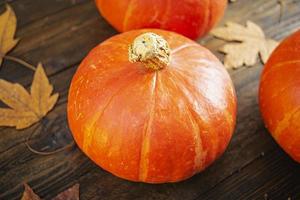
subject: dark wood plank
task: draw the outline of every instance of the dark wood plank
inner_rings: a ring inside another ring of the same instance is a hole
[[[224,181],[218,184],[208,192],[201,195],[196,199],[206,200],[213,199],[217,200],[240,199],[264,199],[268,200],[279,199],[300,199],[300,169],[299,164],[289,159],[285,153],[278,148],[263,155],[253,162],[246,166],[238,172]]]
[[[33,22],[17,30],[17,36],[21,39],[19,44],[17,46],[10,54],[11,55],[19,57],[35,65],[39,62],[42,62],[48,75],[51,75],[80,62],[82,59],[89,51],[92,48],[102,41],[116,33],[99,15],[92,0],[85,3],[77,4],[71,7],[65,9],[61,12],[51,15]],[[30,76],[24,76],[24,73],[30,74],[30,70],[24,70],[14,63],[5,60],[1,70],[0,77],[13,81],[17,81],[23,84],[28,84],[31,80]]]
[[[134,199],[192,199],[205,197],[215,193],[217,199],[222,193],[222,183],[228,183],[224,190],[228,190],[235,195],[231,197],[260,198],[262,193],[269,193],[275,199],[280,199],[280,195],[275,196],[279,188],[284,189],[288,186],[298,183],[286,178],[286,183],[276,182],[277,178],[269,173],[264,177],[265,166],[272,168],[274,173],[279,173],[280,178],[285,172],[293,175],[297,165],[291,164],[285,167],[285,163],[291,163],[290,159],[283,154],[264,128],[259,112],[257,102],[257,94],[258,80],[261,69],[261,64],[251,68],[244,68],[230,72],[237,90],[239,103],[237,128],[231,143],[225,154],[214,164],[204,172],[195,176],[188,180],[180,183],[155,185],[129,182],[115,177],[96,166],[76,148],[48,156],[35,155],[28,150],[23,142],[35,129],[39,124],[22,131],[6,128],[0,130],[0,199],[19,199],[23,189],[22,182],[29,182],[38,194],[49,199],[76,182],[81,183],[81,199]],[[18,32],[23,39],[19,45],[11,54],[20,56],[33,63],[44,61],[47,72],[51,77],[51,81],[61,96],[59,104],[46,118],[44,122],[45,129],[39,129],[31,142],[32,146],[46,150],[54,149],[72,142],[66,119],[66,97],[69,83],[76,68],[74,67],[91,48],[104,39],[116,33],[98,14],[92,2],[79,4],[25,25]],[[284,15],[282,23],[278,23],[279,7],[276,0],[261,0],[253,1],[241,0],[230,6],[223,22],[227,20],[243,23],[249,18],[263,27],[267,35],[277,39],[281,39],[300,26],[300,1],[287,1],[287,11]],[[13,64],[6,62],[1,72],[0,76],[26,84],[30,83],[31,79],[29,70],[24,76],[24,69],[13,68]],[[243,171],[247,172],[242,177],[245,182],[254,174],[261,180],[252,185],[244,196],[239,193],[240,187],[232,185],[232,180],[239,180]],[[216,49],[224,43],[209,36],[200,42],[216,53],[222,59],[222,55],[217,53]],[[288,190],[292,196],[298,197],[300,192],[296,188]],[[265,164],[260,164],[262,152],[266,155],[262,158]],[[256,166],[263,170],[256,173]],[[254,184],[260,184],[261,191]],[[265,182],[269,177],[271,181],[265,184]]]
[[[1,10],[3,10],[4,4],[8,4],[12,6],[18,18],[18,27],[22,27],[27,24],[41,18],[43,18],[55,13],[60,12],[66,8],[74,6],[74,5],[90,1],[91,0],[54,0],[56,1],[50,0],[35,1],[29,0],[0,0]],[[42,8],[48,8],[46,9],[40,9]]]

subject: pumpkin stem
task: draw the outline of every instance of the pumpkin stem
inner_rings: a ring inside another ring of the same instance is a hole
[[[170,60],[170,48],[168,42],[162,37],[154,33],[149,32],[140,35],[135,38],[133,42],[129,47],[129,61],[132,62],[140,62],[144,63],[146,68],[149,68],[155,70],[159,70],[165,67],[169,64]]]

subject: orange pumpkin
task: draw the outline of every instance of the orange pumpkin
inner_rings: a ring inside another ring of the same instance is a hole
[[[204,35],[218,22],[223,15],[227,4],[227,0],[160,0],[162,1],[154,0],[95,0],[96,4],[102,16],[120,32],[124,32],[130,30],[144,28],[158,28],[176,32],[192,39],[195,39]]]
[[[274,138],[285,151],[296,161],[300,162],[300,30],[286,39],[275,49],[264,68],[261,78],[259,93],[259,97],[260,109],[266,126]]]
[[[223,153],[230,140],[234,129],[236,117],[236,98],[232,82],[226,70],[216,57],[208,50],[191,40],[175,33],[159,30],[149,29],[151,30],[136,30],[117,35],[105,41],[93,49],[82,62],[73,78],[69,91],[68,104],[68,121],[75,140],[84,153],[101,167],[119,177],[130,180],[152,183],[175,182],[185,179],[203,170]]]

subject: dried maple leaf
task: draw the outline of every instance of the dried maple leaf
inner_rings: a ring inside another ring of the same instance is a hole
[[[53,88],[48,79],[42,66],[42,64],[38,64],[37,71],[36,69],[31,87],[30,95],[24,87],[17,83],[11,83],[0,78],[0,100],[11,108],[0,108],[0,126],[14,126],[18,129],[26,128],[37,122],[45,116],[54,106],[57,101],[59,95],[57,94],[51,95]]]
[[[59,194],[51,200],[79,200],[79,184],[75,184],[75,185],[71,187],[63,192]]]
[[[16,30],[16,26],[17,22],[15,14],[11,7],[7,4],[6,7],[6,11],[2,14],[0,16],[0,66],[1,66],[3,58],[5,55],[7,53],[17,44],[18,40],[19,39],[14,39],[14,35]]]
[[[259,54],[263,63],[265,63],[272,52],[279,43],[270,39],[266,39],[265,35],[261,28],[258,25],[248,20],[245,27],[236,23],[230,22],[226,23],[225,27],[217,28],[212,31],[212,35],[218,38],[228,41],[234,42],[236,43],[230,43],[223,46],[220,51],[226,54],[224,61],[224,65],[228,68],[237,68],[244,65],[251,66],[255,64]]]
[[[42,200],[39,198],[40,197],[36,195],[30,187],[29,185],[25,184],[24,183],[24,187],[25,189],[22,197],[21,200]]]
[[[53,200],[79,200],[79,184],[75,184],[75,185],[66,190],[62,192],[52,199]],[[41,200],[33,191],[27,184],[24,184],[25,189],[21,200]]]

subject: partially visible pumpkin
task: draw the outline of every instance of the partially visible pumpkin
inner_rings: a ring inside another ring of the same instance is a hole
[[[68,104],[68,119],[71,130],[78,145],[93,161],[106,170],[118,176],[129,180],[153,183],[174,182],[183,180],[203,170],[224,152],[230,140],[234,129],[236,118],[236,98],[232,82],[226,70],[216,57],[206,49],[193,41],[172,32],[151,29],[131,31],[112,37],[94,48],[82,62],[73,78],[69,91]]]
[[[300,30],[295,33],[283,41],[272,54],[265,66],[261,78],[259,92],[259,99],[260,109],[266,126],[274,138],[285,151],[296,161],[300,162]]]
[[[196,39],[199,37],[203,36],[211,30],[214,25],[218,22],[223,15],[227,4],[227,0],[153,0],[94,0],[103,17],[119,31],[124,32],[130,30],[144,28],[158,28],[176,32],[192,39]]]

